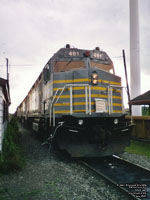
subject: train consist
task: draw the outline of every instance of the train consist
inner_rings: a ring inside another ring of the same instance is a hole
[[[119,153],[123,151],[125,147],[129,144],[130,137],[133,126],[129,121],[126,121],[123,103],[123,88],[121,85],[121,78],[115,75],[113,63],[108,54],[97,47],[93,50],[87,50],[72,48],[67,44],[66,47],[57,51],[47,63],[27,95],[17,109],[17,117],[35,131],[42,137],[52,142],[58,148],[68,151],[73,157],[94,157],[111,155],[115,153]]]

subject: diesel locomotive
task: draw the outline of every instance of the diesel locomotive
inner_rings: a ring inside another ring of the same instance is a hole
[[[129,142],[133,124],[125,119],[125,112],[123,102],[123,88],[121,85],[121,78],[115,74],[113,63],[107,53],[97,47],[93,50],[88,50],[73,48],[68,44],[56,52],[49,60],[25,98],[17,108],[17,116],[22,122],[26,124],[41,136],[48,139],[55,146],[61,150],[65,150],[74,157],[91,157],[108,156],[113,154],[122,152]]]

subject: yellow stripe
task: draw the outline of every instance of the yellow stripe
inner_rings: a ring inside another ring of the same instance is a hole
[[[103,87],[93,86],[90,88],[93,90],[102,90],[107,91],[107,88]],[[85,90],[85,87],[74,87],[71,89],[76,90]],[[113,89],[114,92],[116,92],[120,93],[121,91],[118,89]],[[58,88],[54,88],[53,91],[57,91]],[[70,88],[67,89],[70,90]]]
[[[100,98],[98,97],[103,98],[108,98],[108,95],[94,94],[92,94],[91,97],[97,97]],[[113,99],[122,99],[122,97],[120,96],[112,96]]]
[[[53,84],[58,83],[72,83],[72,80],[57,80],[53,81]]]
[[[55,103],[54,106],[70,106],[70,102],[66,102],[68,103]],[[75,106],[78,105],[84,105],[87,103],[83,102],[76,102],[72,104]],[[117,103],[113,103],[113,106],[118,106],[122,107],[122,104]],[[91,105],[94,105],[95,103],[96,102],[91,102]],[[89,104],[89,103],[88,102],[88,104]]]
[[[85,97],[85,94],[82,94],[78,95],[73,95],[74,98],[81,98]],[[70,98],[70,95],[61,95],[60,98]],[[56,96],[57,99],[59,96]]]
[[[109,89],[105,87],[92,86],[91,89],[94,90],[102,90],[107,91]],[[114,92],[120,92],[118,93],[122,92],[118,89],[113,89]],[[84,87],[84,89],[85,89],[85,88]]]
[[[70,110],[57,110],[59,111],[55,111],[55,115],[56,114],[69,113],[70,115]],[[84,113],[83,112],[85,113],[85,110],[75,110],[72,112],[77,113],[82,113],[80,112]],[[114,110],[113,113],[122,113],[122,110]],[[92,110],[92,112],[95,112],[95,110]]]
[[[108,98],[108,95],[94,94],[92,94],[91,97],[102,98]],[[84,98],[85,96],[85,94],[81,94],[77,95],[73,95],[73,98]],[[70,98],[70,95],[62,95],[59,97],[60,96],[56,96],[57,99],[58,97],[62,99],[65,98]],[[122,97],[120,96],[112,96],[112,98],[117,99],[122,99]]]
[[[85,87],[75,87],[71,88],[74,90],[85,90]],[[54,88],[53,91],[57,91],[58,88]],[[70,90],[70,88],[66,88],[69,90]]]
[[[122,113],[122,110],[113,110],[113,113]]]
[[[67,83],[82,82],[91,82],[91,79],[86,78],[84,79],[79,79],[65,80],[55,80],[54,79],[53,84],[58,83]],[[98,82],[101,83],[105,83],[115,85],[119,85],[120,87],[121,83],[120,82],[116,82],[105,80],[99,79]]]
[[[97,82],[101,83],[105,83],[108,84],[121,86],[121,83],[120,82],[116,82],[105,80],[100,80]]]
[[[122,107],[122,104],[117,103],[113,103],[113,106],[118,106]]]
[[[70,105],[69,101],[68,103],[57,103],[53,105],[55,106],[70,106]],[[73,105],[85,105],[87,103],[83,102],[77,102],[73,103]],[[94,105],[94,102],[91,102],[91,105]]]
[[[58,110],[60,111],[55,111],[55,114],[60,113],[70,113],[70,110]],[[87,110],[74,110],[73,112],[75,113],[80,112],[85,112]],[[94,112],[94,110],[91,111]]]
[[[107,88],[103,87],[92,86],[91,89],[94,90],[107,90]],[[75,90],[85,90],[85,87],[74,87],[71,89]],[[57,91],[58,88],[54,88],[53,91]],[[68,88],[69,89],[70,91],[70,88]]]
[[[110,81],[110,84],[115,85],[121,86],[121,83],[119,82],[114,82]]]
[[[81,82],[87,82],[91,79],[86,78],[84,79],[79,79],[65,80],[54,80],[53,83],[68,83]]]
[[[54,106],[70,106],[70,103],[55,103]]]
[[[55,111],[55,114],[67,113],[71,113],[70,112],[69,110],[63,110],[61,111]]]

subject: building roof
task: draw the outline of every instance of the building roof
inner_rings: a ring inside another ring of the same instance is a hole
[[[0,79],[0,85],[2,88],[4,96],[6,100],[9,105],[11,104],[10,96],[9,87],[8,80],[1,78]]]
[[[130,104],[133,105],[150,105],[150,90],[148,91],[143,94],[138,96],[130,101]]]

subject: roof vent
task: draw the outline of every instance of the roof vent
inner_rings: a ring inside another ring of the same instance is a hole
[[[66,44],[66,48],[70,48],[70,44]]]
[[[94,49],[100,51],[100,49],[101,48],[97,47]]]

